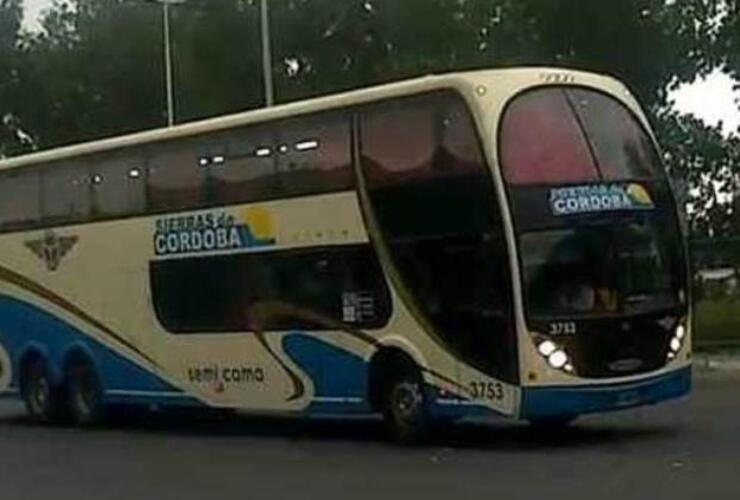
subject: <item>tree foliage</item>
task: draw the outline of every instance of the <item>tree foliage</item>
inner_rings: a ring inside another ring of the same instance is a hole
[[[736,196],[740,189],[740,137],[725,137],[720,125],[709,127],[694,116],[683,116],[672,110],[668,110],[658,115],[656,122],[657,133],[665,146],[664,153],[666,164],[670,168],[674,181],[679,184],[683,199],[687,206],[691,231],[695,238],[723,238],[736,234],[740,226],[740,199]]]
[[[617,2],[584,2],[580,0],[378,0],[336,2],[332,0],[289,0],[277,4],[274,15],[280,36],[275,38],[281,60],[288,58],[300,62],[298,73],[282,81],[281,96],[287,99],[417,75],[461,69],[518,65],[555,65],[579,68],[611,74],[629,83],[644,102],[650,105],[665,104],[668,84],[691,80],[712,68],[715,58],[712,50],[719,6],[715,2],[704,0],[678,0],[671,2],[652,0],[621,0]]]
[[[13,102],[17,90],[19,86],[18,49],[17,45],[22,15],[22,6],[19,0],[0,0],[0,103],[6,103]],[[21,152],[16,135],[16,118],[10,106],[0,104],[0,158]]]

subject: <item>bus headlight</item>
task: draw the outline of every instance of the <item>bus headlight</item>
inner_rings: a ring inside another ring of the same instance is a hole
[[[675,359],[683,348],[686,339],[687,333],[686,326],[681,322],[675,329],[674,334],[669,343],[668,361],[670,361]]]
[[[551,341],[547,340],[540,343],[538,347],[538,351],[539,351],[541,355],[547,358],[556,352],[558,349],[557,345]]]
[[[676,337],[675,337],[671,340],[670,347],[671,351],[675,353],[679,352],[682,346],[682,344],[680,340]]]
[[[538,343],[537,348],[538,352],[545,358],[550,366],[555,369],[564,371],[568,373],[574,373],[575,370],[571,361],[570,357],[564,349],[551,340],[543,340]]]
[[[683,341],[686,335],[686,327],[682,324],[680,324],[676,329],[675,334],[675,339],[676,337],[679,341]]]
[[[567,354],[562,350],[557,350],[550,355],[547,359],[549,364],[554,368],[559,369],[563,369],[567,365],[569,360]]]

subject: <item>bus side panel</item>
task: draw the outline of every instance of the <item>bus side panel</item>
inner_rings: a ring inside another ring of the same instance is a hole
[[[368,364],[363,357],[350,350],[343,349],[320,337],[301,333],[293,333],[285,336],[282,342],[284,353],[294,361],[313,382],[314,392],[311,405],[305,410],[309,413],[364,413],[371,410],[367,400],[368,374]]]
[[[157,399],[178,400],[192,404],[193,400],[156,375],[154,367],[145,368],[103,343],[73,324],[62,319],[41,306],[7,295],[0,297],[0,342],[6,354],[0,354],[0,358],[7,358],[2,370],[3,389],[18,389],[20,380],[20,366],[27,355],[39,355],[43,357],[54,380],[60,384],[64,379],[64,364],[72,352],[85,355],[95,365],[107,399],[118,400],[127,396],[148,397],[153,401]]]

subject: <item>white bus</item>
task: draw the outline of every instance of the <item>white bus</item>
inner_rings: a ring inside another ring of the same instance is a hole
[[[482,71],[430,77],[20,157],[0,163],[0,391],[23,399],[32,418],[48,422],[66,418],[91,425],[113,404],[176,405],[312,415],[382,413],[399,439],[419,439],[434,419],[449,421],[472,416],[501,416],[543,424],[566,424],[581,415],[651,404],[685,395],[691,386],[690,306],[686,254],[676,203],[647,120],[630,91],[612,78],[566,70],[532,68]]]

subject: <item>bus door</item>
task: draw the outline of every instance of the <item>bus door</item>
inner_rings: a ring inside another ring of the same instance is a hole
[[[455,378],[459,393],[478,398],[478,388],[472,384],[484,376],[515,384],[518,376],[516,337],[511,304],[511,281],[504,234],[491,177],[486,166],[473,121],[462,99],[449,91],[396,100],[366,108],[357,121],[364,207],[374,240],[390,269],[396,290],[423,330],[422,338],[409,337],[428,357],[428,371]],[[439,349],[426,348],[430,339]]]

